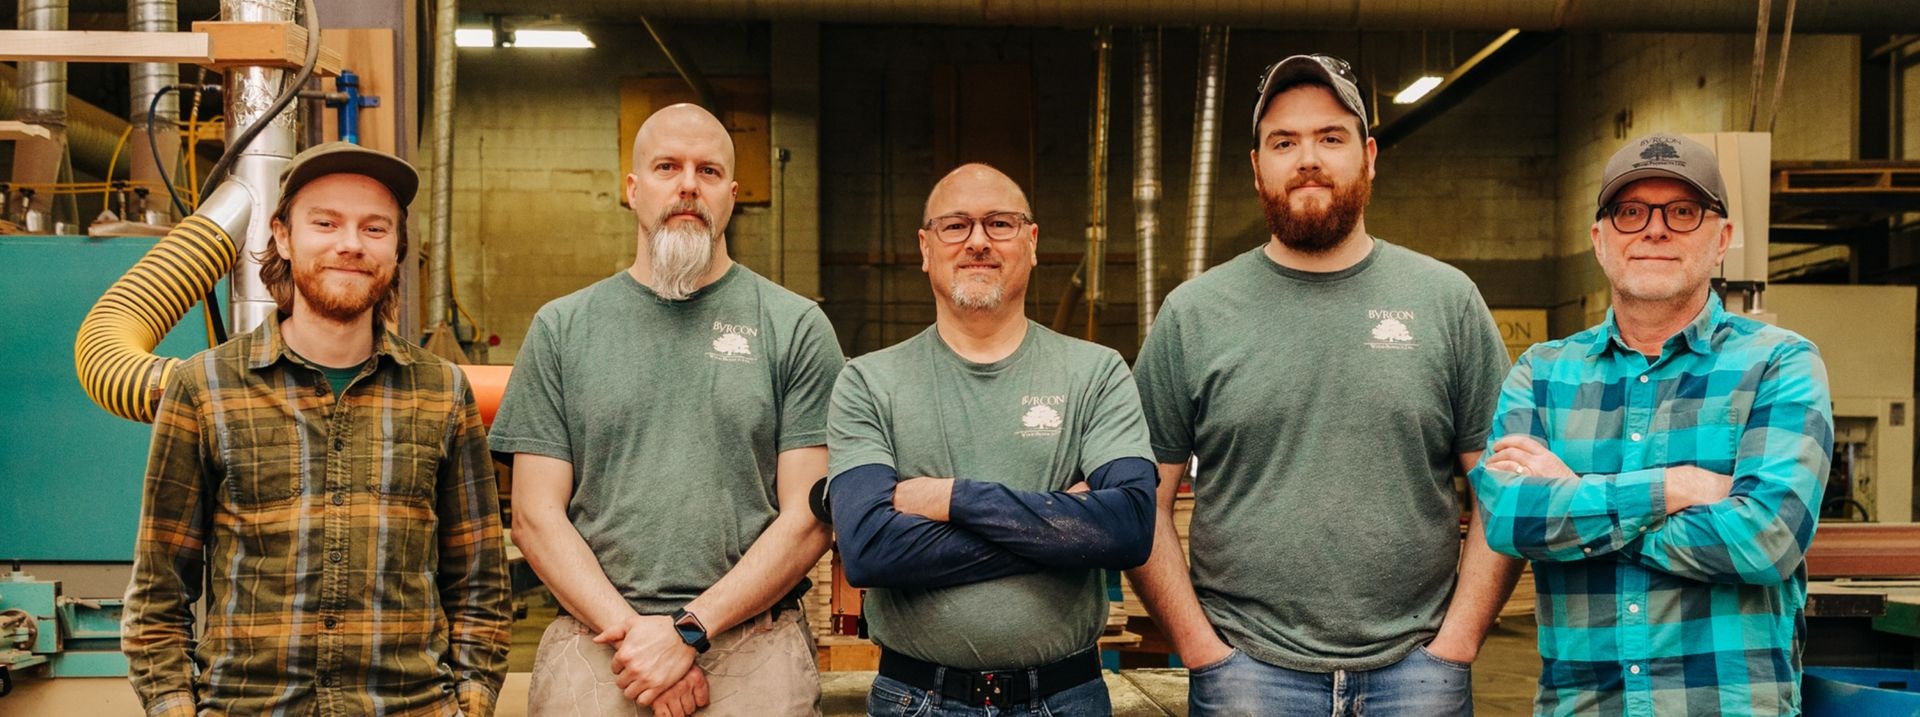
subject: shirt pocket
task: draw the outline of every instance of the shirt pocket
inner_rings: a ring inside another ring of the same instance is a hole
[[[431,501],[436,497],[439,467],[446,454],[441,441],[445,424],[440,421],[420,421],[418,425],[399,431],[392,441],[373,462],[369,474],[369,492],[385,497],[408,500]]]
[[[307,463],[323,460],[325,456],[305,457],[299,427],[288,423],[256,422],[228,433],[228,443],[225,459],[225,489],[228,497],[236,506],[249,507],[269,506],[290,502],[302,494]]]
[[[1669,413],[1664,448],[1666,465],[1690,465],[1724,475],[1732,475],[1741,437],[1744,431],[1744,413],[1725,397],[1705,399],[1697,404],[1697,410],[1676,410]]]

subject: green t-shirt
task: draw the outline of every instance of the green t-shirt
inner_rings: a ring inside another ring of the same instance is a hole
[[[531,325],[491,432],[490,447],[497,453],[533,453],[572,462],[575,479],[567,514],[616,588],[641,614],[669,614],[714,584],[737,563],[777,513],[776,460],[780,451],[825,444],[827,405],[843,359],[830,324],[815,304],[737,265],[684,302],[663,300],[624,271],[542,307]]]
[[[1198,457],[1190,540],[1193,582],[1204,611],[1230,644],[1261,661],[1303,671],[1374,669],[1396,662],[1435,635],[1451,595],[1460,545],[1460,508],[1452,486],[1460,453],[1482,450],[1508,362],[1498,331],[1474,284],[1458,270],[1412,251],[1379,240],[1362,263],[1335,273],[1307,273],[1281,267],[1257,247],[1171,292],[1139,355],[1137,379],[1158,462],[1179,463]]]
[[[289,349],[289,353],[302,362],[320,371],[331,388],[332,394],[336,399],[341,396],[349,385],[360,373],[366,366],[366,362],[349,367],[335,367],[325,366],[312,361]]]
[[[930,328],[905,342],[851,361],[835,389],[830,422],[829,452],[832,475],[869,463],[892,466],[903,479],[926,476],[990,481],[1023,491],[1063,491],[1110,461],[1130,457],[1148,459],[1147,432],[1125,362],[1111,349],[1063,336],[1029,321],[1028,332],[1013,355],[989,364],[974,363],[959,356]],[[1043,665],[1092,646],[1105,624],[1107,609],[1103,572],[1096,569],[1057,569],[932,590],[869,589],[862,607],[876,642],[918,659],[966,669],[999,669]]]

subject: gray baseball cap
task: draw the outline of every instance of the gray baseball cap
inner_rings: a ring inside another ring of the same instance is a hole
[[[1362,137],[1368,136],[1368,116],[1350,64],[1339,58],[1326,55],[1292,55],[1269,66],[1262,72],[1259,85],[1260,96],[1253,113],[1253,131],[1255,142],[1259,142],[1259,124],[1274,95],[1282,89],[1304,82],[1308,82],[1329,87],[1344,106],[1358,118]]]
[[[1710,208],[1723,216],[1727,214],[1726,193],[1716,157],[1711,149],[1696,141],[1674,134],[1654,134],[1632,141],[1612,155],[1605,167],[1602,185],[1598,195],[1598,207],[1604,209],[1618,192],[1634,181],[1650,178],[1670,178],[1686,183],[1704,195]]]

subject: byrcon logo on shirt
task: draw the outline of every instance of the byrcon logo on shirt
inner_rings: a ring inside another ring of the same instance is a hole
[[[1021,398],[1023,412],[1020,419],[1021,428],[1015,431],[1016,436],[1027,438],[1057,436],[1063,423],[1063,417],[1060,410],[1066,399],[1065,395],[1028,395]]]
[[[1373,323],[1365,343],[1368,347],[1376,349],[1406,350],[1415,348],[1419,345],[1412,335],[1409,323],[1415,320],[1414,312],[1397,310],[1369,309],[1366,318]]]
[[[711,343],[711,350],[707,355],[715,360],[741,363],[758,361],[752,350],[750,339],[759,336],[757,327],[714,321],[712,327],[715,337]]]

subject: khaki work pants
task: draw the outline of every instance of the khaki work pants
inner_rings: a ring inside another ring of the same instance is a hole
[[[763,614],[711,639],[711,649],[695,661],[706,674],[710,689],[710,704],[696,713],[703,717],[758,717],[819,715],[820,683],[814,642],[801,610],[789,609],[776,618]],[[573,617],[562,615],[544,631],[531,674],[528,713],[533,716],[652,717],[652,710],[625,699],[610,668],[614,647],[593,642],[594,633]]]

